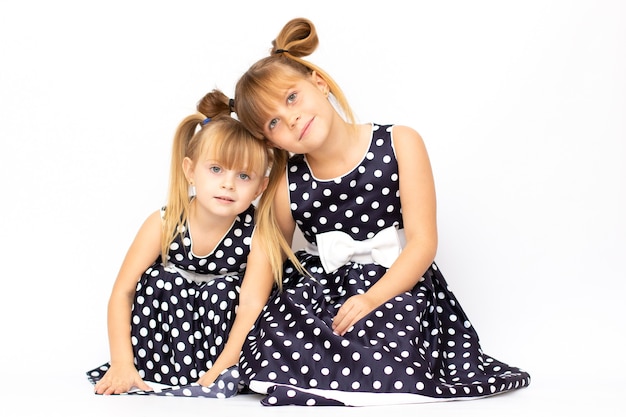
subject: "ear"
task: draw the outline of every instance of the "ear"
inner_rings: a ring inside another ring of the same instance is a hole
[[[269,183],[269,177],[265,176],[262,181],[259,187],[255,196],[255,199],[259,197],[266,189]]]
[[[325,79],[319,75],[315,70],[311,74],[311,80],[315,86],[317,86],[324,95],[327,96],[329,92],[329,86]]]
[[[182,168],[184,173],[187,180],[187,181],[191,183],[193,178],[193,162],[189,157],[185,157],[182,164]]]

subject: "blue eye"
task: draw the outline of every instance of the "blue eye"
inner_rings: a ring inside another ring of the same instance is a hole
[[[292,93],[288,95],[287,100],[290,104],[291,103],[297,98],[297,94],[296,93]]]
[[[278,122],[278,119],[272,119],[269,123],[269,129],[271,130],[275,127]]]
[[[211,166],[210,168],[211,172],[216,173],[220,173],[222,171],[221,167],[217,166]]]
[[[240,173],[239,175],[240,179],[245,180],[251,179],[250,178],[250,176],[248,174],[244,173]]]

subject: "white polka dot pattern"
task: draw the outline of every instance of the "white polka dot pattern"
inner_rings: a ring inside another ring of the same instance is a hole
[[[413,289],[390,299],[361,320],[342,337],[332,332],[332,319],[343,302],[352,295],[362,294],[382,277],[387,268],[374,264],[348,263],[332,274],[326,274],[318,257],[303,251],[296,254],[313,278],[302,276],[293,268],[287,267],[283,292],[274,293],[248,338],[240,364],[245,381],[267,395],[261,402],[266,405],[366,405],[379,398],[381,402],[418,402],[482,397],[527,386],[530,380],[528,373],[498,361],[482,352],[478,336],[436,264],[432,265]],[[370,149],[356,168],[342,177],[327,181],[316,179],[302,156],[294,156],[287,167],[292,213],[305,238],[314,245],[316,234],[334,230],[342,230],[358,240],[368,239],[382,229],[391,226],[403,227],[399,194],[398,169],[391,136],[391,126],[374,125]],[[394,399],[384,398],[386,393],[395,395]]]
[[[168,395],[190,395],[215,396],[234,395],[232,381],[230,385],[218,380],[212,391],[191,386],[203,373],[211,367],[221,352],[233,322],[240,291],[240,282],[244,273],[254,228],[254,206],[251,205],[247,210],[239,215],[227,233],[211,254],[200,258],[193,253],[192,238],[185,229],[182,239],[180,234],[170,246],[169,261],[174,267],[163,267],[160,258],[142,275],[138,282],[131,315],[131,340],[135,356],[135,364],[142,378],[146,381],[180,388],[176,390],[168,390]],[[108,368],[106,364],[87,373],[91,382],[96,383]],[[215,276],[205,282],[186,278],[180,270],[192,272],[194,276]]]

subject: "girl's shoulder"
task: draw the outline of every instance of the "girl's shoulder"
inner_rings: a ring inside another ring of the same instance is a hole
[[[409,126],[406,125],[402,125],[397,124],[393,125],[389,125],[389,126],[392,130],[392,134],[396,137],[411,137],[415,138],[418,137],[422,138],[421,137],[417,131],[413,128]]]
[[[420,134],[413,128],[409,126],[403,125],[391,125],[390,128],[393,142],[395,147],[411,146],[411,147],[416,145],[423,146],[423,140]]]
[[[386,133],[390,134],[394,138],[398,138],[411,137],[415,138],[420,137],[419,133],[415,129],[411,127],[406,125],[387,123],[371,123],[372,130],[374,134],[379,133]]]
[[[395,148],[404,147],[406,142],[408,142],[408,146],[423,145],[423,141],[421,135],[413,128],[408,125],[372,123],[372,129],[373,139],[385,137],[385,136],[389,138]]]

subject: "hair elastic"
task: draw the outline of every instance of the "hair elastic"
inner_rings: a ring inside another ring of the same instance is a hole
[[[229,109],[231,113],[235,112],[235,103],[234,99],[230,98],[229,101]]]
[[[290,50],[282,49],[276,49],[275,54],[286,53],[290,52],[288,51]]]
[[[208,117],[202,121],[202,126],[203,126],[210,122],[211,120],[212,119]]]

